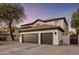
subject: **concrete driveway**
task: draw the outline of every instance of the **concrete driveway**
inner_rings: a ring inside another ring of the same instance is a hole
[[[35,44],[25,43],[21,44],[18,42],[0,42],[0,54],[3,55],[75,55],[79,54],[79,46],[77,45],[64,45],[60,46],[46,45],[41,45]]]

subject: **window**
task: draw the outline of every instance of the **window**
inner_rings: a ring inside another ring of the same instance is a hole
[[[57,34],[55,31],[55,36]]]

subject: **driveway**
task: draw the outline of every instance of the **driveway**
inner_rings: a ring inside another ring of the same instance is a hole
[[[76,55],[74,54],[78,55],[79,53],[79,46],[77,45],[64,45],[60,46],[46,45],[41,45],[35,44],[25,43],[21,44],[18,42],[0,42],[0,54],[3,55]]]

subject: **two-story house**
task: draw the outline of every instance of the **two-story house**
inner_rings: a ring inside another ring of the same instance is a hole
[[[19,41],[22,42],[32,43],[43,44],[50,44],[57,45],[61,44],[64,40],[63,38],[62,40],[62,36],[69,34],[68,33],[68,24],[65,17],[61,17],[61,18],[50,19],[46,20],[42,20],[38,19],[35,21],[31,23],[22,25],[21,26],[19,33],[20,33],[20,37]]]

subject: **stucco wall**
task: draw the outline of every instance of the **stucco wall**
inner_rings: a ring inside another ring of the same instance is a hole
[[[51,22],[47,22],[44,24],[52,25],[56,25],[55,22],[56,21],[49,21]]]
[[[54,30],[53,33],[53,45],[59,45],[59,41],[58,36],[59,38],[58,33],[59,35],[58,31],[60,30]],[[56,31],[56,35],[55,33]]]
[[[65,30],[65,32],[63,33],[67,34],[68,32],[68,26],[63,19],[54,21],[46,22],[46,24],[59,26]]]
[[[58,36],[59,44],[62,44],[61,40],[63,40],[62,37],[62,33],[64,32],[58,31]]]
[[[63,19],[63,29],[65,30],[65,34],[68,34],[69,30],[68,32],[69,28],[67,24],[66,26],[66,24]]]
[[[46,22],[46,24],[53,25],[59,26],[63,28],[63,20],[56,20],[54,21]]]
[[[59,44],[70,44],[70,42],[69,35],[63,35],[63,32],[59,31],[58,32],[58,38]]]
[[[53,21],[45,22],[45,23],[41,21],[39,21],[32,25],[33,26],[37,26],[38,24],[41,25],[45,24],[52,25],[60,26],[60,27],[64,28],[63,25],[63,20],[57,20]]]
[[[63,36],[63,32],[59,31],[58,30],[59,35],[58,33],[59,44],[70,44],[70,38],[68,34],[64,35]],[[61,42],[62,39],[63,42]]]
[[[63,43],[64,44],[70,44],[70,39],[69,35],[62,35]]]

